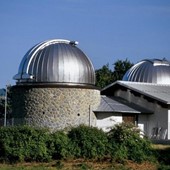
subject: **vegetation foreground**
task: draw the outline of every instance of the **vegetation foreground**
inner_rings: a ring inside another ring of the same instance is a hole
[[[124,170],[137,169],[147,169],[152,170],[161,169],[165,170],[170,169],[170,146],[153,145],[145,136],[141,138],[139,129],[130,124],[123,124],[125,123],[114,126],[109,132],[106,133],[96,128],[82,125],[78,127],[70,128],[70,130],[64,131],[58,131],[51,133],[46,129],[34,128],[26,126],[10,127],[0,127],[0,169],[22,169],[26,170],[35,169],[64,169],[62,170],[70,169],[81,170],[89,169],[93,170],[100,169],[120,169]]]

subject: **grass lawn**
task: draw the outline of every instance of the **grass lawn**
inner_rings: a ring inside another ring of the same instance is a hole
[[[161,167],[160,170],[170,170],[170,145],[164,145],[154,144],[153,147],[157,152],[158,154],[157,160],[158,158],[158,163],[159,163]]]
[[[130,161],[126,161],[124,164],[112,163],[109,161],[100,162],[94,161],[81,160],[83,159],[79,160],[75,160],[63,161],[59,161],[47,163],[21,163],[12,165],[4,164],[0,164],[0,169],[3,170],[61,170],[59,169],[64,170],[138,170],[140,169],[145,170],[143,169],[150,170],[156,170],[157,168],[157,166],[152,163],[147,162],[140,164],[134,163]]]
[[[170,145],[156,144],[154,144],[152,145],[154,149],[159,150],[163,150],[170,149]]]

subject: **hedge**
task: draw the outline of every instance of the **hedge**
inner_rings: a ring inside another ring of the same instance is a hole
[[[133,161],[140,162],[148,160],[151,160],[154,154],[151,146],[151,142],[146,138],[141,138],[138,130],[134,126],[125,124],[118,124],[113,127],[107,134],[98,128],[81,125],[80,126],[71,128],[68,132],[62,131],[58,131],[51,133],[48,129],[25,126],[3,127],[0,128],[0,162],[16,162],[27,161],[29,162],[34,161],[43,162],[52,160],[56,160],[72,158],[102,159],[109,157],[115,161],[120,161],[128,159]]]

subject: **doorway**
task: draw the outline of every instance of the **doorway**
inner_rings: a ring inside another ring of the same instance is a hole
[[[131,123],[136,124],[137,122],[137,115],[135,114],[126,114],[122,115],[123,117],[123,122],[127,123]]]

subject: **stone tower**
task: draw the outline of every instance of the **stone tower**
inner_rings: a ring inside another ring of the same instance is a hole
[[[19,67],[18,74],[13,77],[17,80],[16,85],[12,87],[12,107],[14,120],[14,124],[26,123],[30,125],[50,128],[51,130],[60,129],[81,124],[83,124],[95,126],[96,122],[96,118],[93,112],[93,110],[97,108],[100,102],[100,91],[95,86],[95,70],[90,60],[80,49],[76,47],[77,43],[78,42],[59,39],[55,39],[42,42],[34,46],[26,53],[21,62]]]

